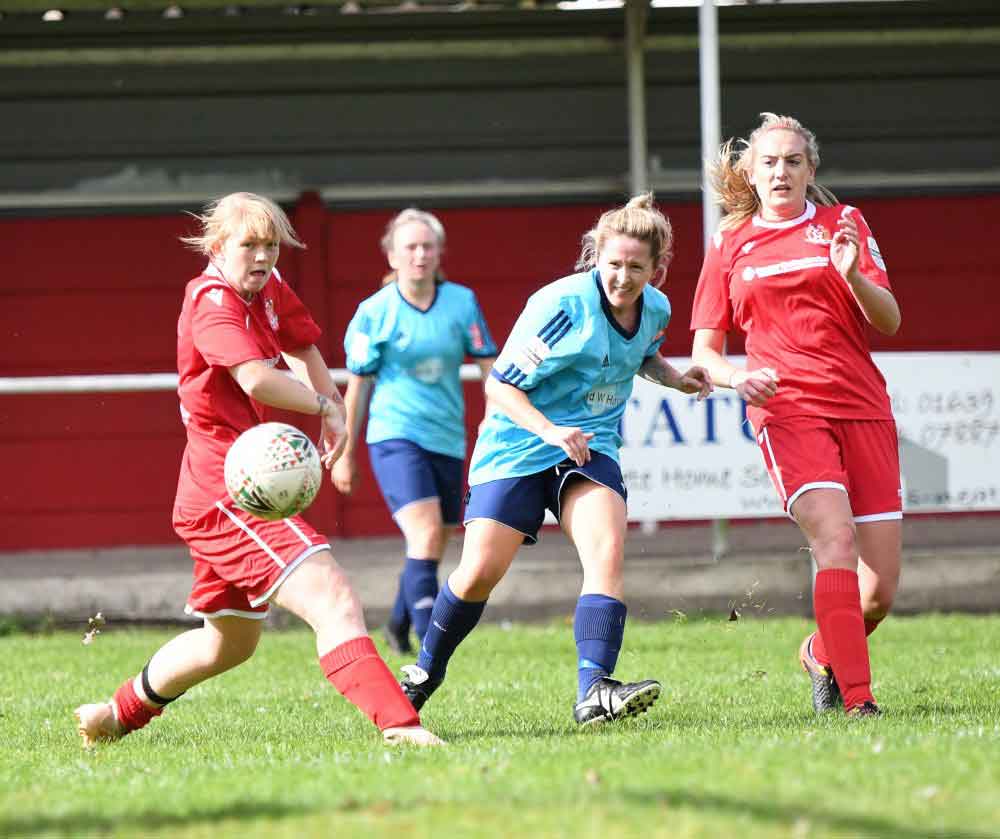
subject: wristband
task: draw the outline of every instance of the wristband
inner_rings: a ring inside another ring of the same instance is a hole
[[[316,395],[319,408],[318,414],[322,417],[326,412],[327,406],[329,402],[328,398],[321,394],[317,392]]]

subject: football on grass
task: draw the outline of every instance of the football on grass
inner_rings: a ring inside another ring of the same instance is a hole
[[[321,485],[322,469],[318,451],[309,438],[299,429],[287,424],[271,422],[260,424],[244,432],[232,445],[226,455],[224,473],[228,493],[238,507],[262,519],[277,520],[296,515],[306,509],[313,501]]]

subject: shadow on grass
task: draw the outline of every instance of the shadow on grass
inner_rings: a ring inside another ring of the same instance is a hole
[[[807,807],[799,804],[784,804],[729,797],[713,793],[700,793],[687,790],[665,790],[658,793],[625,791],[624,797],[645,806],[659,804],[674,808],[688,808],[701,812],[752,818],[762,824],[770,823],[776,827],[792,828],[797,822],[807,822],[811,828],[828,830],[852,836],[875,837],[879,839],[995,839],[997,834],[985,831],[948,829],[932,830],[925,826],[904,826],[884,817],[869,816],[826,809],[812,801]]]
[[[310,807],[301,803],[294,805],[254,800],[232,802],[217,808],[200,808],[182,813],[169,813],[161,811],[130,812],[115,816],[102,816],[80,811],[54,816],[36,815],[19,818],[6,815],[0,816],[0,836],[28,836],[44,834],[67,836],[105,835],[125,829],[137,837],[154,831],[200,824],[222,826],[225,822],[248,823],[264,820],[277,820],[294,817],[299,818],[318,811],[348,812],[364,809],[352,800],[321,807]]]

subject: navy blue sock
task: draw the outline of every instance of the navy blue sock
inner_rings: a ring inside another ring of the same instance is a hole
[[[415,559],[408,556],[401,579],[401,583],[410,620],[417,638],[422,639],[426,632],[430,619],[431,611],[438,593],[438,573],[439,561],[430,559]]]
[[[455,596],[446,581],[435,601],[428,628],[423,640],[417,662],[434,679],[443,678],[450,658],[458,646],[477,624],[486,606],[486,601],[480,602],[465,601]]]
[[[403,576],[401,572],[399,580],[399,585],[396,598],[391,611],[389,619],[390,626],[401,632],[408,632],[410,628],[410,619],[406,604],[403,580]]]
[[[622,643],[627,610],[625,604],[615,598],[598,594],[586,594],[579,597],[574,618],[574,633],[578,654],[578,701],[582,699],[593,684],[600,679],[613,673]]]

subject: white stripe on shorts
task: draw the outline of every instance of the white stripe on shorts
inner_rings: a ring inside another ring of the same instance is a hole
[[[781,474],[781,470],[777,463],[769,438],[766,426],[760,433],[760,439],[764,444],[768,452],[771,464],[771,470],[775,479],[780,496],[785,505],[787,511],[790,507],[790,502],[783,484],[783,480]]]
[[[324,550],[330,550],[330,544],[314,545],[304,551],[290,563],[284,569],[281,575],[274,583],[264,594],[257,598],[250,600],[250,605],[255,607],[270,600],[270,599],[278,589],[290,575],[305,559],[314,554]]]
[[[282,569],[286,568],[286,564],[281,559],[264,541],[261,537],[237,516],[225,507],[221,501],[217,501],[216,506],[234,523],[242,530]]]
[[[203,619],[213,619],[230,616],[256,620],[263,620],[267,618],[269,614],[269,609],[261,612],[257,612],[232,609],[224,609],[214,612],[205,612],[195,609],[189,604],[185,606],[184,613],[190,616]]]
[[[289,527],[302,542],[307,545],[312,545],[311,541],[291,519],[284,519],[283,521],[286,526]]]
[[[786,506],[786,510],[789,516],[792,516],[791,509],[794,502],[804,493],[811,490],[820,489],[834,489],[839,490],[847,494],[846,487],[841,483],[829,481],[820,481],[805,484],[796,491],[791,498],[789,498]]]
[[[902,511],[897,511],[893,512],[881,513],[854,517],[854,523],[863,523],[876,521],[893,520],[898,520],[903,518],[903,514]]]

